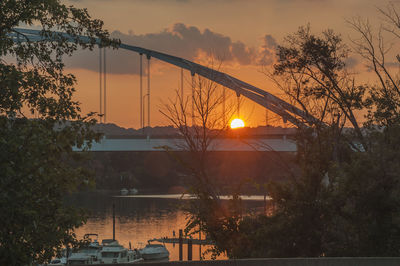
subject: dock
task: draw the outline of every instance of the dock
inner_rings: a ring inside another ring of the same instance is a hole
[[[188,244],[188,241],[191,240],[193,245],[214,245],[215,243],[214,241],[207,239],[196,239],[186,238],[182,238],[183,244]],[[150,242],[171,243],[175,244],[179,244],[179,238],[174,238],[165,237],[161,238],[155,238],[147,241]]]

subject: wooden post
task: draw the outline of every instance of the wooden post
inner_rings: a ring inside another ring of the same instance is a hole
[[[176,237],[175,230],[173,230],[173,238],[175,239]],[[175,248],[175,241],[173,243],[173,248]]]
[[[266,195],[267,197],[266,192],[264,192],[264,215],[268,214],[267,213],[267,209],[266,206],[267,208],[266,199]]]
[[[115,203],[113,203],[112,208],[113,222],[113,239],[115,242]]]
[[[183,259],[183,234],[182,229],[179,229],[179,261],[182,261]]]
[[[66,257],[67,261],[68,261],[70,250],[69,245],[67,245],[66,250]]]
[[[199,260],[202,260],[201,251],[201,230],[199,230],[199,242],[200,240],[199,247]]]
[[[192,259],[192,239],[188,239],[188,261],[191,261]]]

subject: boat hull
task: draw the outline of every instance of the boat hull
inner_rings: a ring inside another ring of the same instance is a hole
[[[152,253],[146,254],[141,253],[142,258],[145,260],[165,260],[169,258],[169,254],[167,253]]]
[[[144,260],[167,260],[169,257],[169,253],[165,246],[158,244],[147,244],[146,247],[138,251]]]

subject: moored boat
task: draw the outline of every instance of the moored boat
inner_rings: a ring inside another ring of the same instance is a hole
[[[135,263],[143,260],[137,251],[128,249],[119,244],[118,241],[115,240],[111,242],[103,245],[102,249],[100,253],[100,259],[101,263],[107,264],[118,263],[126,263],[130,264],[131,263]]]
[[[82,253],[72,253],[70,257],[67,260],[67,264],[65,265],[86,265],[99,264],[100,262],[98,260],[94,261],[92,256],[88,254]]]
[[[99,264],[100,262],[100,252],[102,248],[102,245],[100,245],[97,239],[98,238],[98,234],[85,234],[84,239],[85,240],[87,241],[86,245],[80,247],[80,248],[73,250],[72,254],[67,258],[67,265],[90,264]],[[96,237],[93,241],[92,238],[94,236]]]
[[[60,258],[55,258],[51,260],[49,264],[46,265],[50,266],[61,266],[66,265],[67,261],[67,258],[66,257],[62,257]]]
[[[140,255],[141,255],[144,260],[164,260],[169,258],[169,253],[165,246],[160,244],[152,244],[148,243],[144,248],[139,250]]]
[[[138,194],[139,190],[138,192],[138,189],[134,188],[132,188],[129,190],[129,194],[131,195],[135,195]]]
[[[110,264],[108,263],[116,264],[120,263],[127,264],[135,263],[143,260],[137,250],[128,249],[119,244],[118,241],[111,239],[104,239],[100,245],[96,238],[93,242],[89,236],[95,235],[97,238],[97,234],[88,234],[83,238],[89,240],[87,244],[79,248],[74,250],[67,259],[66,265],[82,265],[103,264]],[[60,265],[64,265],[66,264],[58,264]]]

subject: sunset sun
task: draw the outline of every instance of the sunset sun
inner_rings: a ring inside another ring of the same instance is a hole
[[[245,125],[244,121],[238,118],[234,119],[233,119],[230,124],[230,127],[233,129],[239,128],[243,128]]]

